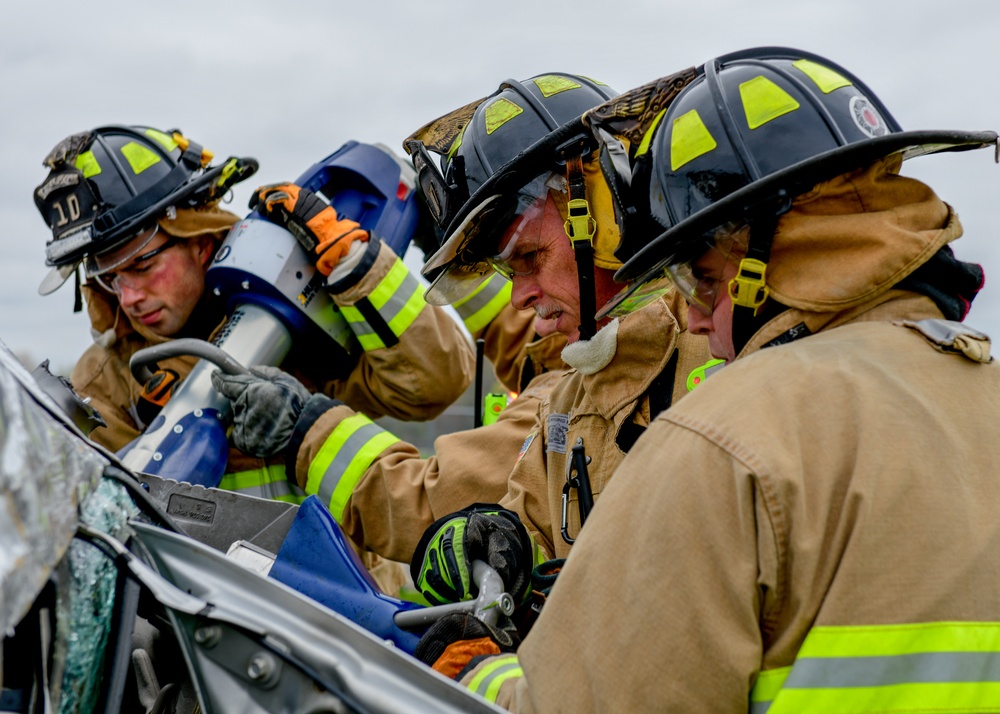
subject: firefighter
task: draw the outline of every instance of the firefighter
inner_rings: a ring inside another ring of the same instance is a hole
[[[903,131],[875,95],[852,73],[823,58],[796,50],[765,48],[728,54],[672,78],[685,88],[667,104],[630,161],[631,207],[655,218],[660,233],[628,233],[635,254],[616,275],[638,291],[667,275],[689,302],[689,324],[728,363],[694,393],[656,419],[626,458],[558,578],[543,613],[515,655],[471,659],[462,681],[514,711],[852,712],[997,711],[1000,650],[995,554],[1000,546],[1000,438],[1000,369],[990,355],[990,338],[962,322],[984,278],[979,266],[957,260],[949,245],[963,234],[957,214],[925,184],[900,173],[903,160],[926,153],[998,147],[996,132]],[[466,630],[488,646],[491,635],[472,621]]]
[[[407,144],[426,195],[445,197],[439,201],[448,226],[443,246],[425,263],[424,272],[434,277],[426,299],[441,303],[459,300],[497,272],[511,280],[513,305],[552,320],[569,343],[561,356],[573,370],[557,384],[541,406],[499,502],[481,502],[442,517],[425,532],[411,563],[411,577],[430,602],[443,603],[467,599],[475,593],[470,562],[479,557],[496,567],[518,601],[529,594],[532,567],[567,556],[595,499],[599,499],[615,468],[656,414],[687,392],[687,374],[708,359],[706,340],[688,332],[682,298],[672,293],[623,319],[596,319],[596,307],[611,298],[618,289],[611,276],[622,264],[616,253],[620,238],[614,215],[613,197],[600,169],[594,139],[575,119],[522,141],[522,152],[461,192],[455,190],[454,172],[436,173],[426,151],[481,153],[530,113],[532,104],[518,97],[511,81],[485,102],[458,110],[472,116],[458,140],[437,134],[455,118],[448,116],[419,130]],[[560,96],[545,77],[521,84],[551,101]],[[432,660],[433,641],[419,654]]]
[[[455,299],[456,308],[475,337],[484,337],[485,349],[508,388],[520,393],[494,424],[437,438],[434,455],[423,460],[418,450],[336,400],[313,397],[302,408],[265,384],[217,374],[217,385],[254,424],[275,426],[247,436],[262,453],[283,453],[306,493],[318,493],[354,543],[391,559],[409,562],[425,529],[437,519],[476,501],[497,501],[507,493],[508,478],[545,399],[565,369],[561,356],[567,337],[550,315],[539,315],[512,300],[511,283],[492,271]],[[462,199],[539,137],[614,95],[606,86],[569,74],[546,74],[523,81],[508,81],[492,96],[429,124],[419,134],[430,141],[456,149],[444,159],[443,173],[431,164],[421,139],[408,142],[430,218],[443,236],[451,218],[440,210],[446,200],[456,211]],[[251,392],[255,387],[273,392],[273,402]],[[489,131],[499,116],[509,116],[511,120]],[[275,425],[295,421],[291,433]],[[437,244],[424,249],[432,254],[441,247]],[[441,179],[431,183],[430,171]]]
[[[74,388],[96,408],[108,427],[95,429],[90,438],[116,451],[139,435],[155,414],[157,399],[130,374],[129,361],[136,350],[180,337],[209,338],[224,320],[223,308],[205,292],[205,273],[224,237],[239,217],[221,208],[219,201],[233,184],[250,176],[257,167],[253,159],[231,159],[217,168],[210,165],[213,154],[181,134],[137,126],[107,126],[70,136],[54,148],[44,162],[51,173],[35,191],[36,204],[52,231],[45,258],[53,270],[39,292],[49,293],[82,268],[87,280],[77,288],[85,298],[96,342],[79,359],[70,377]],[[343,237],[333,247],[321,245],[315,258],[335,302],[344,309],[377,292],[388,311],[401,302],[412,320],[391,327],[396,345],[372,345],[345,368],[338,359],[311,359],[307,349],[293,350],[285,364],[308,388],[343,400],[374,418],[385,415],[414,420],[431,419],[461,395],[472,378],[474,358],[467,336],[444,311],[424,303],[419,283],[387,245],[349,221],[339,221],[329,212],[323,214]],[[283,460],[260,458],[232,448],[220,488],[262,497],[297,502],[304,496],[296,483],[286,477]],[[291,221],[299,220],[304,206],[317,207],[315,195],[290,185],[266,190],[271,207],[277,207],[279,192]],[[168,378],[183,379],[194,365],[195,357],[177,357],[160,362]],[[360,334],[373,331],[368,322],[383,319],[377,311],[362,322],[348,322]]]

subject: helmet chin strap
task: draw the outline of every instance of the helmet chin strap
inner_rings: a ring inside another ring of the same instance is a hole
[[[579,288],[580,318],[579,332],[581,340],[590,340],[596,333],[596,292],[594,270],[594,255],[593,240],[596,230],[596,223],[591,213],[589,203],[586,198],[586,189],[582,165],[582,157],[578,156],[567,161],[566,165],[569,196],[567,207],[567,218],[564,225],[564,229],[572,244],[576,263]]]
[[[768,302],[769,290],[766,283],[766,270],[779,217],[790,208],[790,201],[785,200],[771,210],[760,210],[749,219],[748,253],[741,260],[737,274],[727,285],[733,312],[731,335],[735,353],[738,354],[760,327],[773,316],[765,306]]]

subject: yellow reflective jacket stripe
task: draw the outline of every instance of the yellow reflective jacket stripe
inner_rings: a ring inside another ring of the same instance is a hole
[[[510,301],[512,290],[512,283],[495,273],[470,294],[453,304],[469,332],[474,334],[486,327],[501,311]]]
[[[488,700],[495,703],[501,686],[509,680],[523,677],[523,671],[515,654],[496,657],[486,663],[467,685],[467,689],[476,693]]]
[[[424,289],[417,278],[411,274],[401,259],[397,259],[393,266],[367,298],[394,335],[398,338],[406,331],[426,305],[424,298]],[[385,343],[378,335],[375,327],[370,324],[359,309],[354,306],[342,306],[341,311],[364,350],[369,351],[386,347]]]
[[[316,494],[326,503],[337,521],[341,522],[347,501],[364,474],[382,451],[400,440],[392,434],[378,426],[363,414],[355,414],[339,423],[326,439],[309,466],[306,487],[306,494]]]
[[[921,624],[874,626],[817,627],[810,631],[792,667],[761,673],[751,695],[751,711],[755,714],[785,714],[789,712],[836,714],[875,712],[897,713],[942,711],[955,712],[1000,711],[1000,623],[942,622]]]
[[[262,468],[224,474],[219,485],[220,489],[236,492],[246,495],[298,504],[305,498],[305,494],[300,488],[288,482],[284,465],[270,465]]]

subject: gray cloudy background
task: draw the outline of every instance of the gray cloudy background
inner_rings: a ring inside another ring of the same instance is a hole
[[[72,312],[71,285],[43,299],[36,288],[46,273],[42,250],[48,233],[32,202],[32,190],[47,174],[40,163],[53,145],[69,134],[107,123],[129,123],[181,129],[217,155],[251,155],[261,162],[259,174],[237,188],[231,210],[242,215],[253,186],[293,178],[346,141],[383,142],[401,153],[401,140],[425,122],[494,90],[501,81],[556,70],[591,75],[621,91],[733,50],[762,45],[785,45],[821,54],[855,72],[879,95],[905,129],[1000,129],[1000,3],[995,0],[824,0],[628,0],[386,1],[277,3],[268,1],[158,3],[54,0],[43,3],[7,3],[0,24],[0,213],[5,223],[5,252],[0,264],[0,339],[31,366],[46,358],[64,374],[90,342],[88,318]],[[967,234],[954,247],[960,258],[982,263],[988,281],[967,322],[1000,338],[1000,170],[989,151],[914,159],[903,171],[926,181],[959,212]],[[412,251],[408,263],[420,265]]]

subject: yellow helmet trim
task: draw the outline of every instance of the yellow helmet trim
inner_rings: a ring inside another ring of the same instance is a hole
[[[83,173],[84,178],[89,178],[101,173],[102,169],[92,151],[86,151],[79,154],[76,158],[74,162],[75,167]]]
[[[447,153],[448,160],[452,160],[461,146],[463,141],[465,131],[467,127],[464,127],[455,137]]]
[[[487,107],[484,114],[485,125],[487,134],[491,134],[503,125],[523,112],[522,108],[513,102],[505,98],[499,98]]]
[[[150,128],[144,132],[146,136],[160,144],[165,148],[167,152],[170,152],[177,148],[178,145],[171,136],[157,130]]]
[[[130,142],[121,147],[121,153],[125,158],[134,173],[138,175],[147,169],[161,161],[160,157],[150,149],[135,142]]]
[[[636,153],[636,158],[646,153],[649,149],[653,135],[656,129],[666,112],[666,108],[665,108],[659,112],[650,124],[640,143]]]
[[[544,75],[533,80],[538,88],[546,98],[550,97],[561,92],[581,88],[580,84],[567,78],[553,75]]]
[[[761,76],[739,84],[740,93],[748,125],[751,130],[759,127],[779,117],[797,110],[801,106],[793,97],[771,80]]]
[[[675,119],[672,127],[671,142],[671,167],[674,172],[684,165],[697,158],[712,151],[717,147],[717,143],[704,123],[697,111],[693,109]]]
[[[828,94],[836,89],[847,86],[851,86],[851,82],[838,73],[824,66],[809,60],[802,59],[793,63],[793,65],[811,79],[823,93]]]

